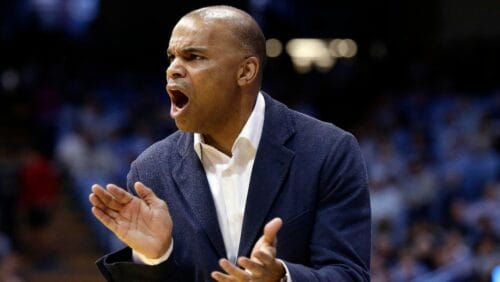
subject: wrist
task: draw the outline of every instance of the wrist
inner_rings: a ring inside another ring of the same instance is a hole
[[[171,236],[170,239],[166,245],[162,247],[162,249],[158,252],[156,256],[149,259],[157,260],[163,258],[161,257],[165,257],[166,254],[170,254],[172,252],[173,244],[173,239]]]
[[[134,250],[133,251],[133,261],[136,263],[150,265],[157,265],[167,260],[170,256],[173,250],[173,240],[172,240],[168,248],[162,255],[157,258],[151,259],[153,258],[149,258],[143,254]]]
[[[281,278],[280,278],[279,282],[291,282],[293,281],[291,277],[287,266],[286,266],[285,262],[280,259],[278,259],[276,260],[280,263],[283,270]]]

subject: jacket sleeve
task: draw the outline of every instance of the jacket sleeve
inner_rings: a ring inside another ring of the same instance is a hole
[[[154,266],[132,263],[132,250],[128,247],[107,255],[99,259],[96,263],[101,273],[106,280],[107,281],[131,282],[168,281],[178,281],[176,277],[176,264],[174,258],[170,258],[163,263]]]
[[[309,247],[311,256],[309,266],[291,263],[285,261],[293,281],[370,281],[369,269],[370,265],[371,235],[371,214],[366,167],[357,140],[350,134],[346,132],[338,143],[333,145],[322,168],[316,216]]]

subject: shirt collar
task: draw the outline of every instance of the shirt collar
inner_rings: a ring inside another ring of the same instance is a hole
[[[247,140],[256,153],[261,138],[263,127],[265,111],[265,101],[263,96],[261,92],[259,92],[256,101],[254,108],[243,128],[238,136],[235,141],[232,147],[232,152],[233,154],[238,144],[240,144],[241,140]],[[201,150],[202,152],[202,145],[207,146],[204,140],[202,135],[199,133],[194,133],[194,149],[199,158],[202,159]]]

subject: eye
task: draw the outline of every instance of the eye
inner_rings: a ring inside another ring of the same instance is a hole
[[[168,54],[167,57],[168,63],[172,63],[172,62],[175,58],[175,56],[171,54]]]
[[[192,61],[204,60],[202,59],[206,58],[202,56],[197,54],[189,54],[186,59]]]

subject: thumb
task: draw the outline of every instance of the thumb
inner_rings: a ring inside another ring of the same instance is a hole
[[[283,222],[278,216],[267,223],[264,228],[264,240],[269,244],[274,246],[276,244],[278,231],[281,229]]]
[[[139,182],[135,182],[134,186],[135,190],[141,199],[143,199],[149,206],[153,205],[159,200],[160,200],[151,189],[146,186],[141,182],[137,181]]]

